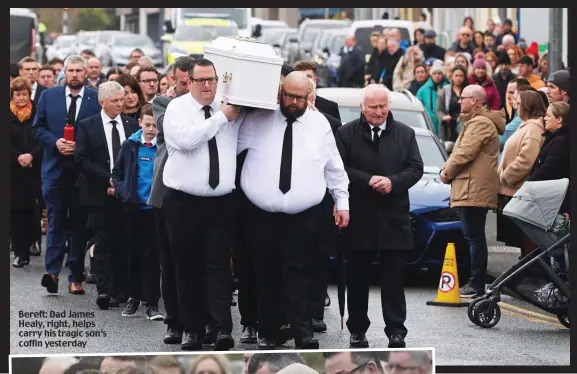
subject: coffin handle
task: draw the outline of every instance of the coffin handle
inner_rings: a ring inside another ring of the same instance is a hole
[[[233,77],[232,73],[225,72],[222,76],[222,83],[226,83],[231,82]]]

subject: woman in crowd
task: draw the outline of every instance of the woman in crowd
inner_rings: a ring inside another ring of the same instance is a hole
[[[31,87],[25,78],[17,77],[10,84],[10,123],[9,127],[10,149],[10,237],[15,257],[13,266],[19,268],[29,264],[30,248],[37,237],[40,222],[36,218],[37,201],[40,195],[41,187],[41,181],[40,174],[43,148],[36,141],[32,132],[32,126],[36,109],[31,97]]]
[[[167,75],[165,74],[161,74],[159,77],[159,83],[158,94],[156,95],[160,96],[164,95],[168,88],[169,88],[169,84]]]
[[[501,104],[500,95],[496,85],[492,77],[488,74],[487,69],[487,63],[483,60],[476,60],[473,65],[473,74],[469,75],[468,78],[469,84],[477,84],[483,87],[485,91],[486,95],[486,104],[489,109],[494,110],[501,110]]]
[[[463,21],[463,26],[469,27],[473,32],[475,32],[474,21],[472,17],[470,16],[466,16]]]
[[[500,209],[497,218],[497,232],[498,240],[503,241],[509,246],[521,248],[523,256],[527,254],[528,246],[525,241],[525,236],[522,230],[512,221],[507,217],[502,215],[501,209],[507,204],[523,183],[530,175],[543,143],[543,135],[545,128],[543,118],[546,114],[547,107],[540,94],[531,89],[519,93],[518,114],[522,121],[518,128],[508,139],[505,144],[499,166],[497,170],[500,182],[499,197],[499,205]]]
[[[440,136],[443,141],[456,141],[459,133],[458,128],[459,116],[461,112],[460,99],[462,90],[468,85],[465,67],[458,65],[453,68],[451,76],[451,84],[443,87],[439,92],[436,115],[440,125]]]
[[[408,89],[415,78],[414,74],[414,70],[415,66],[422,62],[423,56],[421,49],[417,46],[413,46],[408,48],[406,53],[400,59],[395,68],[393,75],[393,90],[397,91],[403,89]]]
[[[425,30],[421,28],[419,28],[414,31],[414,45],[417,46],[423,45],[425,41],[424,32],[425,34]]]
[[[472,74],[472,69],[471,62],[469,58],[465,53],[461,52],[457,53],[456,53],[454,57],[455,57],[454,64],[463,66],[466,70],[468,75]]]
[[[570,105],[564,102],[555,102],[549,105],[544,119],[546,132],[544,141],[537,159],[534,165],[529,178],[530,181],[553,180],[565,178],[570,178],[570,137],[568,121],[569,117]],[[563,202],[559,213],[570,213],[570,191],[568,191]]]
[[[414,68],[414,73],[413,71],[414,79],[410,85],[408,89],[413,95],[416,95],[419,89],[425,84],[429,77],[425,64],[419,63]]]
[[[479,31],[475,31],[473,39],[474,44],[476,48],[481,48],[479,49],[484,50],[485,48],[484,40],[484,36],[483,32]]]
[[[498,58],[496,54],[492,51],[485,53],[485,60],[489,65],[491,67],[491,71],[493,72],[497,72],[498,62]]]
[[[123,74],[115,80],[124,87],[124,107],[123,114],[138,119],[140,115],[140,111],[142,107],[146,102],[141,88],[136,79],[131,75]]]
[[[115,81],[120,75],[124,74],[124,71],[119,67],[112,67],[107,71],[106,76],[106,81]]]
[[[193,361],[191,365],[190,374],[204,374],[208,373],[213,374],[229,374],[229,364],[228,360],[225,355],[211,354],[204,354],[196,357]]]
[[[421,102],[425,108],[433,124],[434,133],[439,137],[439,122],[435,114],[436,113],[436,109],[438,97],[438,93],[441,88],[450,83],[445,79],[444,72],[444,66],[440,64],[433,64],[433,65],[430,71],[430,77],[424,85],[417,91],[417,97]]]
[[[511,71],[516,75],[518,74],[519,70],[519,68],[518,63],[522,55],[520,48],[515,45],[511,46],[509,46],[506,51],[506,52],[510,58],[511,62]]]
[[[538,67],[534,70],[534,74],[538,75],[542,80],[546,82],[548,77],[548,53],[546,52],[539,58]]]

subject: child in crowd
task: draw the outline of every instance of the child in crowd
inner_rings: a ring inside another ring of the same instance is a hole
[[[135,316],[142,300],[147,302],[146,317],[151,320],[164,320],[164,316],[159,312],[158,305],[160,294],[160,263],[156,229],[152,207],[147,204],[151,189],[156,146],[157,127],[153,115],[151,104],[147,104],[142,107],[139,120],[140,129],[123,143],[112,173],[112,181],[116,195],[126,206],[127,221],[129,244],[129,266],[128,270],[130,286],[130,298],[122,312],[123,316]]]

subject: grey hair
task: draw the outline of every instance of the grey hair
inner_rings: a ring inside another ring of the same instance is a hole
[[[515,40],[514,36],[508,34],[504,36],[502,40],[502,44],[510,43],[511,44],[515,44]]]
[[[370,84],[361,89],[360,98],[360,105],[363,110],[366,97],[368,92],[376,89],[383,90],[387,95],[390,104],[391,100],[391,96],[390,91],[385,85],[379,84]]]
[[[109,81],[103,83],[99,85],[98,90],[98,100],[100,101],[104,101],[106,100],[114,94],[120,93],[124,93],[124,89],[121,84],[115,81]]]
[[[138,63],[141,66],[148,66],[146,65],[154,66],[154,62],[150,57],[146,56],[143,56],[139,58]]]
[[[70,64],[78,64],[78,63],[82,64],[84,69],[86,70],[87,68],[87,60],[85,60],[82,56],[78,55],[71,55],[66,58],[64,62],[64,69],[66,70]]]
[[[412,360],[417,364],[420,366],[424,366],[426,367],[430,365],[431,365],[431,359],[427,351],[408,351]]]
[[[302,356],[298,353],[255,353],[251,358],[249,362],[248,371],[249,374],[255,374],[263,365],[268,364],[269,369],[273,374],[288,366],[294,363],[306,364],[306,363]]]

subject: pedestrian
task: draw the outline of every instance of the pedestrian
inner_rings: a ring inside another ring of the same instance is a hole
[[[423,60],[426,60],[430,58],[435,58],[440,60],[444,60],[445,56],[446,50],[440,46],[436,44],[436,32],[432,29],[427,29],[424,34],[424,43],[419,46],[423,53]]]
[[[518,114],[522,121],[517,129],[505,143],[502,155],[497,172],[499,176],[500,185],[499,192],[499,214],[497,222],[497,231],[498,237],[503,238],[506,244],[520,248],[523,256],[528,254],[529,247],[525,245],[525,235],[514,223],[510,218],[502,215],[502,208],[508,203],[530,174],[543,143],[543,134],[545,130],[543,118],[547,110],[547,105],[539,93],[531,90],[527,90],[519,93],[519,100],[517,106]]]
[[[471,56],[467,53],[459,52],[455,54],[454,59],[454,64],[456,65],[460,65],[466,68],[468,75],[472,74],[473,72],[471,60]]]
[[[520,49],[517,45],[513,44],[512,44],[505,49],[505,53],[510,57],[511,63],[511,70],[516,76],[519,72],[519,66],[518,64],[522,55],[522,53]]]
[[[158,92],[159,74],[155,67],[150,65],[145,65],[140,67],[135,77],[139,83],[142,91],[144,95],[146,102],[151,103],[156,96]]]
[[[486,95],[486,99],[485,103],[490,110],[501,110],[501,100],[499,92],[492,77],[488,74],[487,70],[486,61],[479,59],[473,63],[473,74],[468,76],[468,80],[469,84],[474,84],[482,86],[484,88]]]
[[[144,56],[144,52],[140,48],[136,48],[132,50],[129,56],[129,63],[134,63],[138,64],[139,59]]]
[[[547,80],[549,102],[565,102],[569,104],[570,93],[570,74],[568,70],[558,70],[550,75]]]
[[[44,65],[39,69],[38,82],[41,86],[43,86],[47,88],[54,87],[56,84],[56,76],[54,68],[49,65]]]
[[[211,321],[218,329],[214,350],[228,350],[234,346],[230,308],[231,282],[229,267],[229,253],[232,243],[234,222],[236,218],[236,202],[233,194],[236,169],[236,153],[239,125],[236,121],[241,109],[215,99],[218,77],[212,61],[204,59],[193,60],[189,76],[190,82],[188,94],[173,99],[167,107],[163,125],[164,137],[169,155],[163,173],[163,181],[166,188],[162,207],[174,262],[180,319],[184,326],[181,348],[187,350],[201,350],[204,339],[206,322],[205,311],[209,312]]]
[[[463,89],[468,86],[468,82],[466,78],[466,70],[462,65],[456,65],[451,72],[451,84],[445,86],[439,91],[438,100],[436,107],[436,112],[440,127],[440,138],[444,141],[448,141],[452,142],[456,141],[462,127],[462,124],[459,117],[461,113],[461,109],[460,102]]]
[[[517,76],[521,78],[524,78],[528,80],[532,88],[538,90],[546,86],[545,82],[536,74],[533,73],[533,65],[534,63],[531,57],[525,55],[520,58],[518,64],[518,68],[519,68]]]
[[[385,85],[389,90],[393,89],[394,72],[397,65],[405,53],[401,47],[397,39],[389,39],[387,42],[387,48],[384,53],[384,61],[381,66],[382,70],[378,72],[378,75],[373,75],[373,80],[377,83],[381,83]]]
[[[116,81],[118,77],[124,74],[124,70],[122,68],[118,67],[111,67],[107,72],[105,77],[106,81]]]
[[[438,96],[438,92],[445,86],[449,84],[444,75],[443,69],[445,68],[440,64],[434,64],[431,68],[430,72],[430,77],[427,81],[417,92],[416,96],[421,102],[425,108],[433,125],[433,131],[435,135],[440,136],[440,125],[436,115]]]
[[[394,69],[393,78],[393,89],[397,91],[409,88],[411,84],[414,79],[414,70],[415,66],[423,61],[423,54],[418,46],[408,47],[406,54],[401,57],[398,62]]]
[[[514,78],[508,83],[506,96],[507,100],[507,104],[505,112],[507,124],[504,133],[499,136],[500,148],[499,161],[501,160],[503,148],[508,139],[517,129],[522,121],[518,114],[519,93],[526,90],[531,89],[529,82],[523,78]],[[509,107],[512,109],[509,111]],[[508,121],[507,118],[511,118]]]
[[[507,88],[509,84],[515,77],[510,68],[510,59],[508,55],[503,54],[499,57],[498,64],[498,71],[493,75],[493,79],[499,93],[500,99],[500,107],[505,109],[506,121],[509,122],[512,120],[512,109],[508,103],[507,96]]]
[[[529,181],[554,180],[566,178],[570,180],[570,143],[569,120],[570,105],[563,102],[550,103],[544,119],[546,132],[544,141],[538,157],[532,169]],[[559,212],[561,214],[570,213],[570,188],[568,190]]]
[[[364,77],[365,81],[369,83],[373,83],[378,81],[385,66],[387,55],[386,53],[387,41],[384,37],[380,37],[377,41],[377,48],[371,56],[367,64],[366,69],[366,73]]]
[[[414,79],[411,83],[408,89],[413,95],[416,95],[419,89],[426,83],[429,78],[427,71],[427,67],[422,63],[418,63],[414,68]]]
[[[137,121],[140,116],[141,108],[147,103],[141,87],[136,78],[128,74],[123,74],[114,80],[124,87],[124,101],[122,114],[131,117]]]
[[[53,67],[55,71],[56,76],[57,75],[62,71],[64,66],[64,61],[61,59],[56,57],[49,60],[47,64]]]
[[[41,284],[51,293],[58,293],[59,278],[65,254],[68,250],[67,263],[70,270],[68,291],[73,294],[85,294],[82,286],[84,266],[84,252],[88,238],[86,227],[87,219],[85,210],[79,205],[79,193],[76,183],[79,176],[78,169],[74,162],[75,141],[64,139],[63,135],[66,122],[72,123],[77,130],[77,122],[101,111],[96,91],[85,87],[84,83],[86,75],[87,63],[81,56],[73,55],[66,58],[65,65],[66,86],[59,86],[46,90],[38,104],[33,126],[34,137],[44,148],[42,167],[42,190],[48,213],[49,226],[46,238],[45,272]],[[69,249],[64,244],[70,238]]]
[[[381,361],[375,352],[355,350],[356,351],[327,352],[323,352],[324,364],[324,373],[329,374],[351,373],[362,374],[367,374],[371,373],[378,374],[384,374],[383,367]]]
[[[340,121],[340,116],[339,107],[337,103],[319,96],[314,93],[315,99],[313,104],[315,108],[319,110],[320,112],[328,114],[333,117]],[[298,61],[293,65],[294,71],[301,71],[306,74],[308,78],[313,80],[315,87],[318,80],[316,64],[306,61]]]
[[[230,373],[229,366],[230,366],[228,358],[224,355],[208,354],[204,354],[196,357],[192,360],[191,367],[189,373],[192,374],[203,374],[207,373],[216,374],[226,374]]]
[[[19,61],[19,72],[20,76],[25,77],[31,86],[32,92],[31,98],[37,106],[41,95],[41,94],[47,87],[43,86],[38,83],[39,68],[39,64],[34,58],[30,57],[25,57]]]
[[[96,89],[101,83],[106,81],[106,75],[102,71],[102,65],[99,59],[95,57],[91,57],[87,62],[88,67],[87,76],[85,84],[91,88]]]
[[[364,53],[361,48],[357,43],[356,37],[353,35],[346,35],[341,58],[341,63],[338,72],[338,83],[339,87],[362,87],[364,83],[365,57]]]
[[[294,332],[295,345],[297,349],[318,349],[318,342],[313,336],[308,300],[308,268],[322,210],[319,206],[328,187],[336,203],[335,224],[344,228],[348,223],[348,180],[337,149],[330,125],[324,116],[317,111],[308,110],[307,98],[310,93],[310,82],[303,72],[292,72],[284,80],[279,108],[273,111],[257,110],[247,115],[240,129],[238,153],[248,149],[241,176],[241,187],[247,198],[246,215],[247,237],[254,257],[257,276],[258,298],[259,349],[275,349],[275,340],[285,315],[282,306],[286,305],[288,320]]]
[[[417,28],[414,32],[414,40],[413,45],[420,47],[425,42],[425,38],[424,33],[425,35],[425,29],[421,28]]]
[[[457,52],[466,52],[472,55],[475,48],[476,48],[472,40],[473,32],[471,28],[466,26],[462,26],[459,30],[458,35],[458,39],[450,46],[449,50]]]
[[[427,374],[432,373],[430,359],[427,351],[412,350],[414,351],[394,351],[390,352],[388,359],[384,367],[384,372],[387,373],[403,371],[404,368],[410,368],[411,372],[417,374]]]
[[[183,325],[179,316],[177,285],[177,275],[175,269],[175,253],[171,249],[164,217],[163,202],[163,197],[166,189],[163,183],[163,172],[168,156],[167,148],[164,139],[163,125],[166,108],[172,99],[188,93],[189,72],[191,71],[193,58],[188,56],[182,56],[177,58],[172,66],[175,81],[175,85],[167,90],[166,95],[156,97],[153,102],[153,114],[157,128],[157,150],[154,161],[153,178],[150,195],[147,204],[153,207],[160,254],[160,259],[162,268],[161,277],[162,296],[166,313],[165,322],[167,330],[163,340],[165,344],[180,344],[182,340]]]
[[[95,57],[95,56],[94,52],[90,49],[85,49],[81,51],[80,55],[87,61],[91,58]]]
[[[122,203],[116,197],[114,187],[111,180],[111,174],[119,153],[122,143],[138,129],[138,124],[133,118],[121,115],[124,98],[124,88],[117,82],[105,82],[99,86],[98,100],[102,108],[100,112],[79,122],[77,128],[76,140],[77,144],[74,155],[81,174],[78,183],[80,187],[80,205],[86,207],[89,213],[89,225],[94,234],[94,261],[98,295],[96,302],[99,308],[105,310],[119,305],[124,299],[128,289],[126,270],[128,264],[126,234]]]
[[[20,268],[29,264],[30,250],[39,230],[39,220],[36,220],[37,201],[40,197],[41,185],[40,175],[43,149],[42,145],[33,138],[32,125],[36,111],[36,107],[31,99],[31,87],[28,81],[23,77],[19,77],[10,82],[10,123],[9,127],[10,153],[10,238],[14,252],[14,257],[13,267]]]
[[[306,364],[306,362],[300,353],[254,353],[248,362],[247,374],[270,374],[277,373],[283,369],[295,363]]]
[[[506,44],[504,42],[504,38],[508,35],[509,35],[513,37],[513,43],[517,43],[518,36],[512,31],[512,29],[513,23],[511,19],[506,19],[501,26],[502,26],[502,30],[500,34],[499,32],[496,37],[496,45],[498,46],[502,44]]]
[[[167,75],[163,74],[162,73],[159,77],[158,89],[157,96],[164,95],[166,91],[169,87],[169,81]]]
[[[395,120],[390,107],[389,91],[381,85],[368,85],[361,93],[360,102],[362,117],[339,128],[337,139],[339,150],[350,180],[351,214],[354,218],[349,227],[342,231],[343,243],[348,263],[347,282],[347,302],[349,314],[347,324],[350,334],[350,348],[367,348],[368,342],[365,335],[369,327],[368,306],[370,266],[378,253],[380,266],[381,304],[385,325],[385,333],[389,339],[389,348],[404,348],[407,329],[404,324],[406,317],[406,306],[404,290],[405,265],[413,245],[412,231],[409,213],[409,201],[408,190],[420,180],[423,174],[423,164],[413,129],[407,125]]]
[[[496,52],[495,37],[495,36],[491,31],[487,31],[483,34],[483,38],[484,46],[483,51],[486,53],[492,52]]]
[[[469,280],[460,290],[461,297],[468,297],[481,295],[485,293],[486,272],[488,253],[485,231],[486,217],[488,209],[495,209],[497,205],[497,195],[499,187],[497,172],[497,162],[499,151],[498,135],[504,132],[505,124],[504,116],[501,112],[488,110],[485,105],[486,93],[484,89],[477,85],[469,85],[462,90],[460,101],[463,127],[450,156],[440,174],[441,181],[446,184],[451,184],[450,207],[459,208],[463,234],[468,246],[471,260],[471,268]]]

